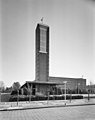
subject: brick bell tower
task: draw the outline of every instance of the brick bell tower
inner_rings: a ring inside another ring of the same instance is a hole
[[[40,81],[47,82],[49,78],[49,26],[42,24],[37,24],[36,31],[36,68],[35,66],[36,70],[36,77],[35,75],[36,81]]]

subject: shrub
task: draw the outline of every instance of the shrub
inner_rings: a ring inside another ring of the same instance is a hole
[[[64,100],[65,98],[64,96],[60,95],[61,96],[55,95],[57,96],[50,95],[49,97],[47,96],[31,96],[31,101],[36,101],[49,100],[47,99],[52,100]],[[82,95],[78,95],[74,96],[67,95],[66,97],[67,100],[72,99],[83,99],[83,96]],[[22,95],[19,96],[19,101],[29,101],[30,100],[30,96]],[[16,96],[11,96],[9,100],[11,102],[17,101],[17,96],[15,95]]]

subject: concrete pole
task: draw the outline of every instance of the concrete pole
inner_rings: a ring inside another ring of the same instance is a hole
[[[19,90],[17,90],[17,105],[18,107],[19,95]]]
[[[70,90],[70,103],[72,99],[72,90]]]
[[[1,90],[0,92],[0,103],[1,101]]]
[[[67,81],[64,81],[65,87],[65,102],[66,100],[66,85]]]
[[[80,83],[78,83],[78,95],[79,93],[80,87]]]
[[[66,82],[65,84],[65,101],[66,99]]]

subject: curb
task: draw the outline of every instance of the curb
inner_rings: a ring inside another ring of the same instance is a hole
[[[69,107],[82,106],[95,105],[95,103],[91,103],[87,104],[77,104],[73,105],[75,104],[71,105],[66,104],[68,105],[56,105],[46,106],[32,107],[24,107],[10,108],[6,108],[0,109],[0,111],[10,111],[23,110],[34,109],[38,109],[51,108],[64,107]]]

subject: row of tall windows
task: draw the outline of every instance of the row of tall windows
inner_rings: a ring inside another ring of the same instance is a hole
[[[46,53],[46,45],[47,33],[46,35],[47,31],[45,28],[40,28],[40,52]]]

